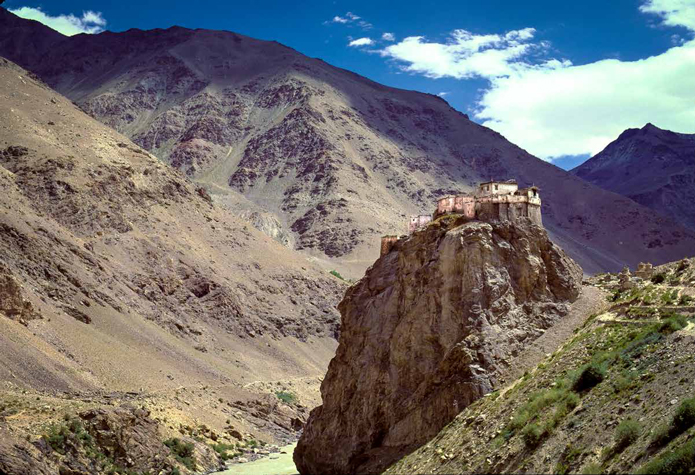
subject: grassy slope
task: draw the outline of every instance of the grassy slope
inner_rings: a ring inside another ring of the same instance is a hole
[[[642,470],[653,473],[692,468],[695,464],[695,402],[687,400],[695,394],[695,355],[691,350],[695,339],[695,326],[690,320],[693,308],[687,296],[695,296],[695,258],[685,267],[676,263],[658,267],[655,273],[664,274],[663,283],[640,282],[637,289],[610,294],[609,311],[591,316],[570,340],[533,370],[500,391],[488,395],[467,408],[434,439],[390,468],[387,473],[501,473],[518,472],[541,473],[632,473]],[[594,284],[614,292],[618,286],[616,276],[607,274],[593,278]],[[577,381],[583,372],[584,390]],[[586,375],[600,374],[593,382]]]

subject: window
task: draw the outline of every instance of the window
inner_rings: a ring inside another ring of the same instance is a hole
[[[498,190],[498,185],[494,185],[494,190]]]

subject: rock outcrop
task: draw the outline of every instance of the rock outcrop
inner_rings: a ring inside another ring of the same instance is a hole
[[[0,314],[26,325],[27,321],[41,317],[35,312],[32,303],[24,297],[24,291],[20,283],[4,265],[0,264]]]
[[[361,281],[349,289],[339,307],[342,317],[340,344],[321,389],[324,404],[312,412],[294,457],[300,473],[378,473],[399,457],[427,441],[467,406],[496,387],[500,371],[511,363],[515,355],[567,312],[569,303],[578,297],[581,287],[582,269],[549,239],[544,229],[524,220],[518,223],[484,223],[451,216],[439,219],[422,230],[399,242],[373,265]]]

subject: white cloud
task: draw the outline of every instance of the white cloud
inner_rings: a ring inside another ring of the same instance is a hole
[[[394,41],[395,41],[395,37],[393,33],[392,33],[387,32],[382,34],[382,40],[391,42]]]
[[[475,117],[532,153],[545,159],[567,155],[596,154],[628,127],[641,127],[650,121],[659,127],[682,132],[695,132],[695,55],[695,42],[691,41],[680,47],[676,47],[656,56],[633,62],[610,59],[584,65],[562,67],[555,69],[530,69],[510,76],[493,79],[491,88],[485,92],[475,112]]]
[[[663,24],[667,26],[681,26],[693,31],[695,30],[695,1],[691,0],[647,0],[639,9],[644,13],[656,14],[662,17]]]
[[[550,57],[550,42],[536,40],[536,32],[532,27],[500,34],[474,34],[464,30],[455,30],[446,41],[433,41],[420,36],[411,36],[377,51],[384,57],[395,61],[400,70],[433,78],[482,78],[490,81],[473,111],[474,117],[534,154],[548,160],[556,157],[597,153],[627,128],[640,127],[649,122],[659,127],[686,133],[695,133],[695,45],[695,40],[685,40],[682,33],[670,37],[674,46],[661,54],[635,61],[609,59],[576,66],[568,60]],[[644,13],[658,15],[664,26],[683,27],[695,33],[695,0],[646,0],[639,9]]]
[[[83,12],[82,16],[78,17],[72,14],[52,16],[48,15],[39,8],[25,7],[8,10],[16,15],[26,19],[35,20],[65,35],[70,36],[82,33],[87,33],[92,34],[102,32],[106,25],[106,21],[100,12],[89,11]]]
[[[340,24],[349,25],[353,24],[358,26],[364,30],[370,30],[373,26],[372,24],[364,20],[359,16],[351,12],[347,12],[344,16],[335,15],[333,19],[329,21],[325,21],[324,24],[336,23]]]
[[[461,29],[453,31],[445,43],[428,41],[422,36],[408,37],[379,51],[382,56],[391,58],[402,64],[401,69],[414,73],[419,73],[431,78],[453,77],[460,79],[476,77],[491,78],[510,75],[516,70],[535,67],[521,60],[527,55],[547,48],[547,44],[528,42],[534,37],[535,31],[532,27],[511,31],[503,35],[492,34],[484,35],[476,35]]]
[[[348,46],[353,47],[365,46],[369,46],[374,44],[374,42],[372,39],[367,37],[363,37],[363,38],[356,39],[349,42]]]
[[[443,98],[450,94],[450,92],[449,92],[441,92],[436,95]]]

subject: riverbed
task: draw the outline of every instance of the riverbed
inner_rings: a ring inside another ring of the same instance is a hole
[[[253,461],[247,463],[235,464],[230,465],[226,470],[217,473],[217,475],[293,475],[298,473],[292,458],[296,443],[294,444],[280,448],[280,450],[287,453],[274,453],[269,456]]]

